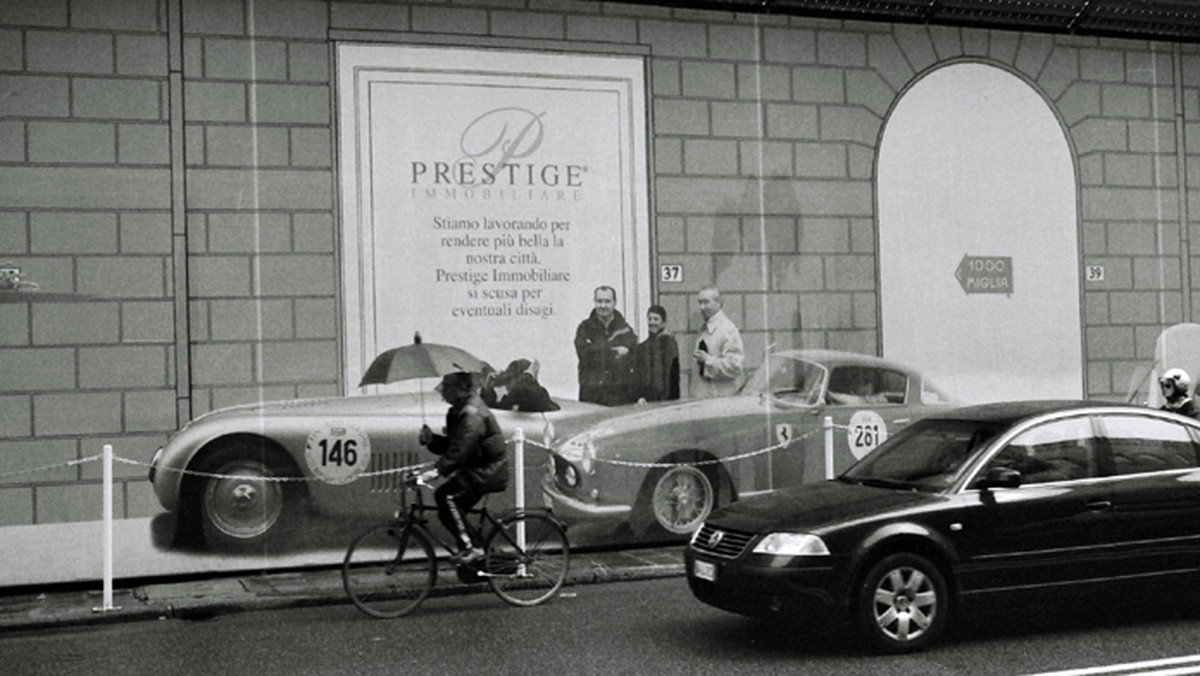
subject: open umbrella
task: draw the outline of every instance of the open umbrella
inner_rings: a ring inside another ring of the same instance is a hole
[[[491,368],[488,364],[460,348],[449,345],[423,342],[419,333],[415,333],[413,344],[387,350],[376,357],[361,379],[359,386],[393,383],[405,380],[425,378],[439,378],[449,373],[462,372],[478,372]],[[421,392],[422,417],[424,414],[423,386]]]
[[[387,350],[376,357],[362,378],[359,386],[390,383],[417,378],[435,377],[439,378],[447,374],[457,372],[481,372],[488,364],[460,348],[448,345],[422,342],[420,334],[416,333],[413,344]]]

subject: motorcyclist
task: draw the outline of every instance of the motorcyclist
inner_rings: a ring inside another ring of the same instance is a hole
[[[1180,368],[1170,368],[1159,379],[1160,388],[1165,401],[1160,410],[1170,411],[1193,418],[1200,418],[1200,411],[1191,395],[1192,380],[1186,371]]]

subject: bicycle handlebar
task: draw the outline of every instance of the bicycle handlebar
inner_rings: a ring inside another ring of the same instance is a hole
[[[423,487],[429,489],[434,489],[433,485],[421,479],[425,469],[428,469],[428,465],[422,465],[423,469],[414,469],[404,473],[404,483],[408,485]]]

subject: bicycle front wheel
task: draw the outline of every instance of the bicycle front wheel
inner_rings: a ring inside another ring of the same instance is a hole
[[[437,564],[433,547],[427,535],[420,529],[406,523],[389,523],[375,526],[360,534],[350,546],[343,561],[342,574],[345,591],[356,606],[365,613],[376,618],[387,619],[400,617],[414,610],[429,594],[436,582]]]
[[[564,584],[568,568],[569,550],[565,529],[555,520],[546,515],[535,513],[509,515],[499,522],[499,527],[490,534],[487,541],[484,568],[491,589],[504,601],[517,606],[531,606],[539,604],[554,596]]]

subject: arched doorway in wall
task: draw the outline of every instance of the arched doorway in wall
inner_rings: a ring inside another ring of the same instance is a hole
[[[1064,130],[1046,102],[1030,85],[1004,69],[980,63],[960,63],[939,68],[916,82],[902,95],[885,124],[878,157],[879,267],[882,352],[886,356],[921,368],[966,402],[1021,398],[1074,398],[1084,394],[1075,170]]]

